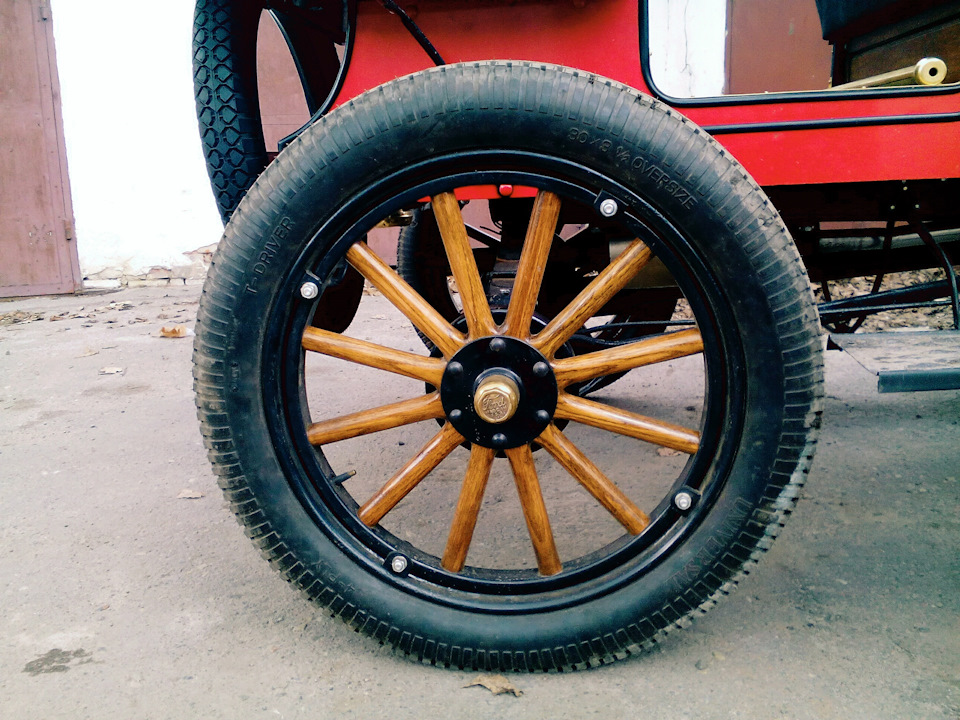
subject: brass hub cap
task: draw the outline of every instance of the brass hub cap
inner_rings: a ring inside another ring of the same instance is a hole
[[[515,413],[519,404],[520,396],[519,389],[516,383],[508,375],[494,374],[483,379],[477,388],[474,399],[474,408],[477,414],[485,421],[492,424],[502,423],[510,419]]]

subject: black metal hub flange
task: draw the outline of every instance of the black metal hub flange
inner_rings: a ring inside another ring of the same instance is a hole
[[[468,442],[498,449],[514,448],[532,442],[552,420],[557,405],[558,387],[554,374],[546,358],[530,344],[512,337],[485,337],[465,345],[448,363],[441,382],[440,395],[446,418]],[[478,414],[474,406],[476,390],[482,381],[492,375],[502,375],[514,381],[519,389],[519,402],[511,417],[500,423],[488,423]]]

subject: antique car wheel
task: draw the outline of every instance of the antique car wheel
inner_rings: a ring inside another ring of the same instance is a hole
[[[795,501],[813,453],[822,393],[819,334],[812,293],[792,241],[762,192],[710,137],[668,108],[611,81],[567,68],[524,63],[488,62],[428,70],[381,86],[317,121],[273,162],[233,214],[205,285],[195,341],[195,386],[203,436],[225,495],[257,546],[286,579],[353,627],[426,663],[510,671],[573,668],[616,659],[648,646],[712,605],[766,549]],[[462,312],[451,323],[363,242],[378,222],[426,204],[435,218]],[[462,204],[487,202],[505,185],[533,199],[507,303],[491,302],[478,271],[463,219]],[[666,331],[577,353],[570,345],[654,258],[667,269],[683,298]],[[540,291],[548,261],[581,225],[605,228],[604,236],[626,239],[599,270],[583,267],[584,286],[559,309]],[[314,326],[316,304],[348,264],[367,279],[366,305],[343,335]],[[579,383],[614,373],[626,376],[587,399],[576,392]],[[413,328],[437,348],[432,355]]]

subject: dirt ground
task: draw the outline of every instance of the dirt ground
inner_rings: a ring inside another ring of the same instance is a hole
[[[960,718],[960,391],[879,396],[873,377],[842,353],[828,354],[826,421],[814,470],[797,511],[769,554],[731,597],[651,653],[595,670],[563,675],[514,675],[508,679],[523,695],[497,694],[471,684],[476,674],[417,666],[318,611],[290,589],[259,556],[226,509],[204,455],[194,411],[190,371],[191,338],[160,338],[160,327],[193,323],[199,286],[136,289],[100,296],[29,299],[0,303],[0,597],[0,716],[7,718],[631,718]]]

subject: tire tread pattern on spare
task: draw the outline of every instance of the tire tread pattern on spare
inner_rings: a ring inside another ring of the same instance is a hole
[[[806,331],[786,335],[782,353],[786,369],[784,434],[764,498],[697,584],[653,613],[591,642],[508,652],[444,644],[444,638],[423,638],[355,607],[312,571],[290,558],[290,551],[269,526],[245,482],[229,429],[218,410],[228,390],[222,361],[224,336],[212,329],[234,321],[227,309],[243,287],[239,259],[256,254],[256,238],[239,234],[231,222],[210,271],[201,303],[195,349],[195,386],[199,419],[210,459],[218,471],[220,486],[241,524],[290,583],[356,629],[423,662],[479,670],[557,670],[583,668],[616,660],[651,647],[673,629],[684,627],[734,589],[769,546],[795,504],[810,467],[821,417],[823,376],[819,348]],[[497,61],[435,68],[380,86],[318,121],[316,129],[301,136],[276,160],[235,212],[264,216],[277,206],[272,182],[283,177],[304,181],[349,153],[353,143],[390,134],[391,128],[408,123],[435,123],[425,107],[439,106],[448,114],[511,104],[542,115],[559,104],[545,99],[564,97],[564,115],[585,125],[601,125],[618,134],[629,125],[628,114],[643,110],[647,124],[642,131],[655,133],[648,143],[664,146],[671,165],[738,235],[773,302],[774,321],[781,326],[818,324],[812,293],[795,246],[763,191],[718,144],[712,167],[704,169],[703,142],[716,142],[671,109],[614,82],[569,69],[540,64]],[[591,114],[605,93],[618,94],[611,112],[602,118]],[[679,141],[678,124],[689,124],[686,142]],[[210,0],[199,4],[215,8],[227,0]],[[444,97],[442,104],[428,98],[432,94]],[[730,194],[725,176],[737,191]]]
[[[198,0],[195,7],[193,43],[193,65],[194,87],[201,141],[208,172],[218,209],[225,224],[247,191],[267,164],[256,79],[256,42],[259,19],[265,3],[261,0]]]

